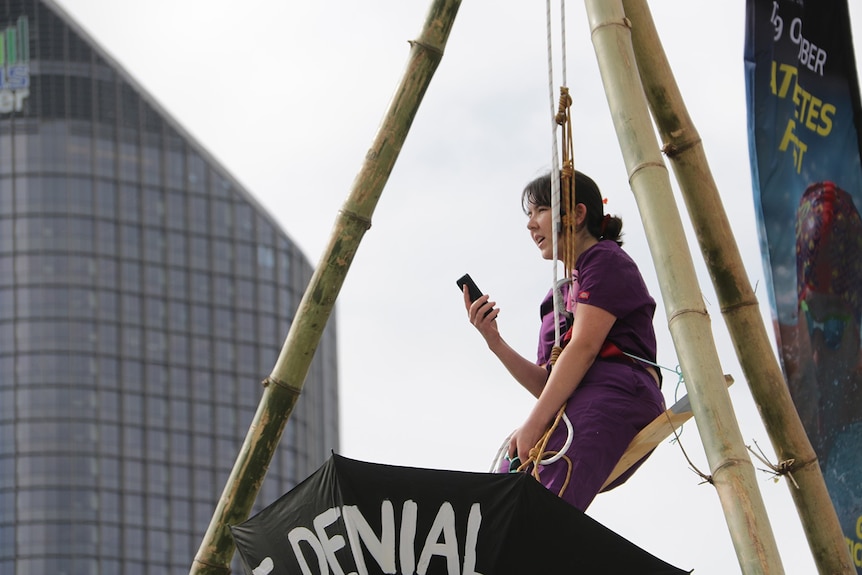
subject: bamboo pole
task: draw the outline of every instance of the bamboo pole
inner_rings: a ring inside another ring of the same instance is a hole
[[[672,193],[668,172],[663,162],[636,67],[629,27],[620,0],[586,0],[591,33],[608,102],[632,188],[640,211],[668,315],[668,324],[686,381],[688,394],[710,467],[712,483],[716,488],[743,573],[780,574],[784,572],[762,499],[756,485],[754,468],[746,451],[725,384],[710,328],[710,320],[702,299],[680,217]]]
[[[190,575],[230,574],[229,566],[236,547],[227,526],[243,522],[249,514],[286,423],[297,401],[321,336],[362,237],[371,224],[371,217],[400,151],[425,92],[440,61],[461,0],[433,0],[419,38],[411,43],[411,51],[405,71],[349,195],[338,215],[329,243],[310,281],[273,370],[264,382],[265,388],[256,413],[190,570]]]
[[[643,0],[623,0],[626,15],[632,22],[632,36],[638,67],[652,113],[664,144],[664,150],[674,170],[724,315],[738,358],[779,460],[785,462],[798,488],[789,486],[819,573],[855,573],[855,569],[814,452],[794,405],[759,312],[759,305],[748,279],[719,194],[707,162],[700,137],[689,116],[658,36],[647,2]]]

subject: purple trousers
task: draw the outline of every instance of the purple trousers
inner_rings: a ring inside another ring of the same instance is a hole
[[[544,486],[578,509],[585,511],[596,495],[636,434],[665,410],[663,397],[655,381],[648,372],[638,365],[625,361],[598,360],[569,399],[565,411],[573,427],[571,443],[565,453],[566,457],[549,464],[539,466],[539,479]],[[561,450],[567,439],[567,427],[561,420],[547,442],[546,451],[551,453]],[[625,482],[646,459],[645,456],[604,490],[609,490]],[[508,472],[508,461],[504,461],[499,471]]]

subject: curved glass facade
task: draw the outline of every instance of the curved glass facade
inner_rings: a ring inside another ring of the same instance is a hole
[[[0,574],[129,575],[187,573],[257,406],[263,378],[271,371],[311,272],[310,264],[254,199],[51,2],[31,0],[0,0],[0,371]],[[332,321],[326,330],[301,397],[272,462],[255,510],[269,503],[317,468],[338,446],[335,331]]]

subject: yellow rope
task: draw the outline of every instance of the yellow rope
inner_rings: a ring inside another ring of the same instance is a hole
[[[558,412],[553,423],[538,442],[535,447],[531,449],[526,460],[518,467],[517,471],[526,471],[529,466],[534,465],[531,474],[537,481],[540,481],[540,473],[539,464],[546,456],[551,457],[559,454],[559,451],[546,451],[547,444],[551,435],[557,427],[565,411],[566,405],[564,404]],[[571,460],[567,455],[563,454],[560,458],[566,461],[567,469],[565,480],[563,484],[557,494],[560,498],[570,482],[572,469],[572,464]]]
[[[563,128],[562,149],[562,162],[560,174],[560,189],[564,215],[562,219],[564,244],[562,258],[567,279],[573,277],[576,255],[576,235],[575,192],[571,118],[570,111],[572,101],[567,87],[562,86],[560,95],[558,111],[554,120]],[[554,456],[560,453],[555,451],[546,452],[547,444],[551,435],[556,429],[565,412],[566,403],[559,410],[552,424],[519,467],[518,471],[526,470],[532,463],[532,475],[540,481],[539,463],[547,456]],[[560,458],[565,460],[568,467],[565,480],[557,495],[561,497],[571,479],[572,463],[569,457],[563,453]],[[553,368],[562,350],[562,346],[556,345],[551,352],[550,364]]]
[[[564,234],[563,259],[566,277],[571,277],[574,269],[576,249],[576,220],[575,209],[576,203],[575,192],[572,126],[570,113],[572,100],[567,87],[563,86],[560,89],[560,95],[558,109],[555,119],[556,123],[562,127],[563,134],[561,148],[562,159],[560,177],[561,198],[564,216],[563,221]]]
[[[554,346],[551,351],[550,360],[550,364],[553,368],[562,350],[562,347],[558,346]]]
[[[517,471],[524,471],[532,464],[533,468],[531,473],[536,480],[540,482],[540,471],[539,466],[541,461],[547,456],[552,457],[560,453],[556,451],[546,451],[547,444],[552,434],[558,426],[565,412],[567,404],[565,402],[557,413],[553,422],[537,443],[530,451],[527,458],[522,462]],[[566,479],[557,494],[560,498],[568,485],[571,478],[572,464],[571,460],[567,455],[563,454],[560,458],[565,460],[567,464]],[[556,362],[562,350],[561,346],[554,346],[552,349],[550,362],[552,367]]]

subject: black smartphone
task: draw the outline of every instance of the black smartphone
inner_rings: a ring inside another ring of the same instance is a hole
[[[456,284],[463,293],[463,286],[466,285],[468,286],[468,291],[471,302],[475,302],[477,299],[483,295],[481,291],[477,286],[469,274],[465,274],[456,281]]]
[[[468,292],[471,302],[474,302],[483,295],[483,294],[469,274],[465,274],[456,281],[457,286],[463,293],[463,286],[468,285]],[[493,307],[485,313],[483,317],[488,315],[493,311]]]

